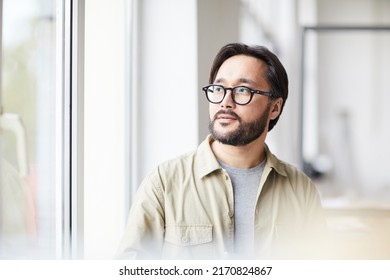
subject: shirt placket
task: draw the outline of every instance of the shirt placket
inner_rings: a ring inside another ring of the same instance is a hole
[[[227,191],[228,202],[228,206],[229,208],[226,214],[228,217],[228,223],[227,228],[229,243],[225,251],[226,257],[229,258],[229,254],[230,255],[234,254],[234,199],[233,188],[231,180],[227,172],[223,169],[223,177],[226,193]]]

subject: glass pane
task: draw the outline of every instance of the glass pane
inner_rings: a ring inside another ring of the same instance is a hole
[[[56,200],[55,185],[55,120],[56,44],[55,0],[3,0],[2,81],[1,100],[4,112],[1,120],[7,122],[7,127],[3,124],[0,137],[1,149],[1,177],[0,192],[1,196],[0,229],[1,238],[0,249],[0,258],[6,259],[51,258],[55,257],[56,240],[55,205]]]
[[[390,127],[387,122],[390,116],[387,108],[390,101],[390,83],[388,78],[390,74],[390,29],[386,31],[343,31],[314,34],[308,37],[308,50],[307,54],[308,62],[305,80],[306,94],[305,136],[304,154],[306,161],[311,163],[320,172],[325,171],[318,183],[327,192],[335,194],[348,194],[366,198],[378,202],[387,203],[390,198],[390,170],[387,160],[390,155],[390,149],[388,144],[390,139]],[[309,41],[314,38],[318,41]]]

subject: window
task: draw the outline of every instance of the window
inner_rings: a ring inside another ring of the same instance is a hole
[[[1,146],[0,215],[0,258],[13,259],[67,258],[73,256],[78,239],[80,213],[79,194],[82,189],[81,181],[79,151],[82,141],[79,125],[82,93],[80,84],[82,80],[82,65],[80,61],[80,46],[83,26],[77,21],[84,1],[36,0],[0,0],[2,23],[0,37],[2,53],[1,74],[2,79],[0,96],[1,114],[0,142]]]
[[[55,204],[56,198],[55,178],[56,164],[55,151],[56,125],[56,26],[55,1],[4,0],[2,12],[2,78],[1,101],[3,110],[1,136],[1,175],[1,256],[5,258],[55,257],[56,228],[55,218],[56,208]]]

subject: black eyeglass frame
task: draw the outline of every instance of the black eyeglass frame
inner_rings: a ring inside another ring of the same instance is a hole
[[[255,90],[250,88],[246,86],[226,87],[216,84],[211,84],[206,86],[202,87],[202,89],[205,93],[207,99],[210,103],[217,104],[221,104],[224,99],[227,93],[227,90],[231,90],[232,93],[233,93],[236,88],[245,88],[249,90],[251,94],[251,95],[248,102],[244,103],[240,103],[236,102],[234,93],[232,95],[232,99],[236,104],[241,105],[246,105],[250,103],[252,101],[254,94],[258,94],[272,98],[274,98],[278,96],[272,92],[267,92],[259,90]],[[222,101],[217,102],[211,101],[208,96],[207,91],[208,93],[208,89],[212,86],[218,86],[224,89],[224,94],[221,100]]]

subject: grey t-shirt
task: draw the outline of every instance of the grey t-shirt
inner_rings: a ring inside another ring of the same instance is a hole
[[[244,169],[234,168],[220,162],[221,167],[228,173],[232,182],[234,195],[234,214],[235,240],[235,252],[238,257],[251,257],[253,253],[254,243],[254,213],[256,205],[257,194],[259,187],[262,174],[265,166],[266,160],[265,160],[257,166],[249,169]]]

